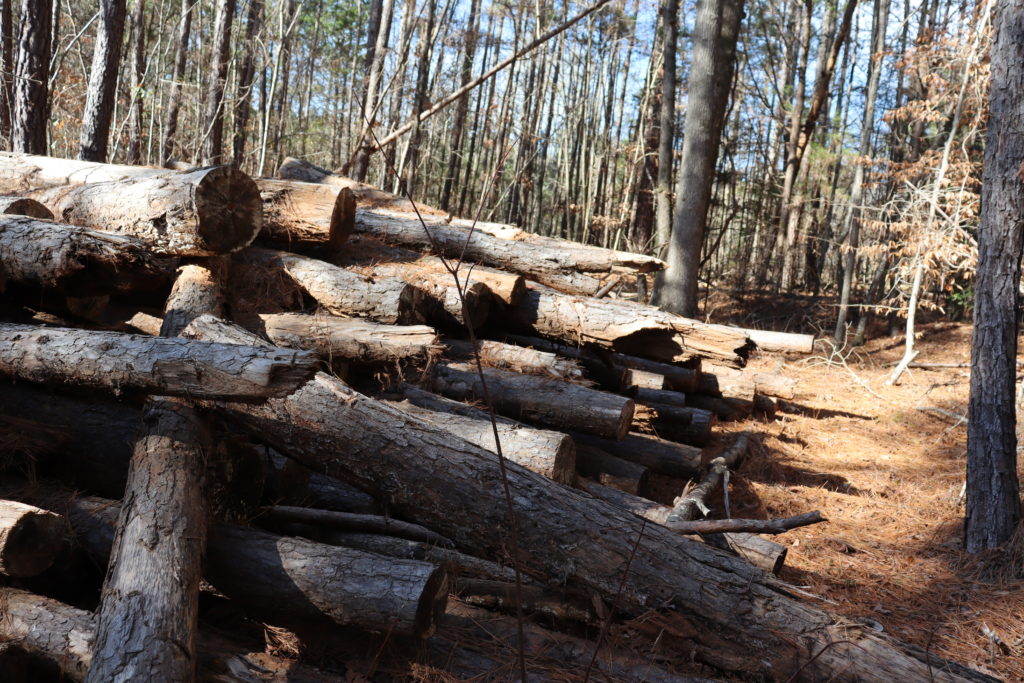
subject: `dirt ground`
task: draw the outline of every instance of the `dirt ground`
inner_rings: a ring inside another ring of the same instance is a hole
[[[1024,681],[1024,535],[1012,550],[979,559],[961,550],[969,368],[909,369],[895,388],[884,384],[903,352],[904,337],[881,337],[855,350],[837,353],[828,342],[818,342],[818,350],[810,357],[765,356],[752,360],[751,366],[798,378],[798,395],[771,420],[722,425],[724,431],[748,430],[760,435],[760,443],[733,479],[732,516],[789,516],[818,508],[829,522],[793,531],[776,538],[790,548],[781,578],[817,596],[823,608],[851,617],[867,618],[895,636],[1009,681]],[[918,329],[919,362],[957,363],[970,361],[970,325],[932,322]]]

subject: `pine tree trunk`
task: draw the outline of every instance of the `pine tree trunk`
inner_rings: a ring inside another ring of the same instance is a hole
[[[13,150],[37,155],[47,153],[47,130],[50,109],[49,86],[49,71],[52,11],[50,0],[22,0],[19,22],[18,53],[14,71]]]
[[[174,146],[174,141],[177,130],[182,95],[181,91],[187,63],[189,42],[191,33],[192,11],[194,4],[193,0],[182,0],[180,23],[176,46],[175,60],[167,106],[167,115],[163,140],[161,146],[161,166],[173,160]],[[35,152],[40,155],[46,152]]]
[[[136,165],[141,163],[142,157],[143,113],[143,83],[145,75],[145,0],[136,0],[131,22],[131,57],[129,69],[130,87],[130,113],[128,133],[129,137],[127,159],[128,164]]]
[[[83,118],[79,155],[80,160],[106,162],[111,122],[115,102],[126,11],[126,0],[100,0],[100,24],[96,39]]]
[[[242,166],[245,156],[245,149],[248,138],[248,127],[252,112],[252,92],[255,81],[255,56],[256,48],[255,39],[261,25],[264,6],[264,0],[248,0],[248,4],[242,61],[240,66],[235,99],[233,126],[234,132],[232,150],[232,163],[238,167]]]
[[[213,58],[210,70],[210,79],[206,95],[203,155],[203,163],[208,166],[222,163],[223,150],[224,94],[229,60],[230,40],[236,0],[218,0],[216,22],[214,27]]]

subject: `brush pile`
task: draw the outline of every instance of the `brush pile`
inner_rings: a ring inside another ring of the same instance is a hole
[[[815,512],[782,520],[737,520],[711,501],[756,437],[719,438],[716,423],[773,413],[776,399],[793,399],[795,384],[784,376],[743,370],[753,350],[809,352],[810,337],[736,329],[674,316],[629,299],[627,286],[664,266],[655,258],[532,235],[511,226],[450,219],[421,208],[422,224],[409,202],[290,158],[276,179],[253,179],[230,167],[171,170],[2,154],[0,161],[0,257],[6,288],[0,319],[0,416],[5,436],[0,485],[0,666],[36,681],[46,665],[72,680],[337,680],[339,676],[400,679],[435,676],[514,678],[520,646],[533,676],[581,678],[585,669],[606,680],[688,680],[678,672],[768,680],[990,680],[982,675],[819,609],[777,578],[786,549],[762,536],[822,520]],[[321,669],[287,657],[298,642]]]

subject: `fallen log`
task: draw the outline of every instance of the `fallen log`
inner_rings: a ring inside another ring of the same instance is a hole
[[[540,586],[531,585],[522,587],[518,590],[513,582],[457,577],[453,582],[453,593],[465,604],[514,614],[519,606],[526,614],[537,614],[564,621],[574,621],[584,624],[597,625],[598,619],[592,610],[576,601],[571,600]]]
[[[226,279],[226,271],[231,263],[222,257],[213,257],[202,263],[187,264],[179,268],[177,277],[165,305],[164,315],[159,334],[165,337],[176,337],[194,318],[205,313],[219,317],[223,315],[225,299],[222,289]]]
[[[204,562],[204,577],[217,589],[256,613],[291,623],[304,620],[328,618],[338,624],[423,637],[431,634],[447,600],[448,577],[445,570],[429,562],[391,558],[363,551],[333,546],[232,525],[218,524],[210,527]],[[68,500],[68,514],[77,535],[92,556],[100,560],[110,548],[111,521],[117,510],[117,502],[87,497]]]
[[[584,443],[578,443],[576,449],[576,461],[577,471],[584,476],[591,478],[603,485],[621,490],[633,495],[639,495],[647,488],[648,471],[645,467],[618,457],[600,449]]]
[[[11,587],[0,587],[0,612],[5,616],[0,622],[0,640],[17,643],[25,652],[49,661],[59,667],[61,676],[71,681],[84,681],[92,659],[96,630],[96,620],[93,614],[58,601]],[[199,679],[205,681],[252,683],[282,683],[295,680],[305,683],[324,683],[337,678],[306,666],[272,656],[209,631],[204,631],[199,638]]]
[[[0,573],[10,577],[30,577],[41,573],[51,566],[61,549],[65,538],[66,521],[57,514],[15,501],[0,499]]]
[[[601,281],[574,268],[572,258],[537,245],[496,238],[481,232],[452,227],[438,221],[426,221],[427,228],[414,216],[390,213],[375,209],[360,209],[356,210],[355,231],[373,236],[389,243],[424,249],[429,248],[450,259],[461,259],[511,271],[556,289],[586,296],[594,294],[600,287]]]
[[[689,479],[700,471],[702,453],[700,449],[691,446],[664,440],[654,436],[631,432],[622,440],[616,441],[574,431],[573,437],[576,441],[604,451],[655,472],[678,478]]]
[[[677,362],[706,357],[716,359],[725,364],[743,365],[750,348],[749,338],[731,328],[707,324],[660,311],[656,309],[619,300],[596,300],[531,289],[517,306],[510,308],[509,323],[520,330],[555,338],[573,344],[595,344],[624,354],[635,355],[663,362]]]
[[[2,196],[0,199],[0,214],[15,215],[22,215],[40,219],[51,220],[55,219],[52,212],[41,203],[33,199],[25,197],[9,196]]]
[[[153,336],[159,336],[163,323],[163,319],[143,312],[138,312],[125,322],[124,326],[135,331]]]
[[[97,616],[94,655],[85,681],[100,683],[125,677],[152,680],[190,680],[196,676],[196,636],[201,558],[206,539],[206,510],[204,472],[212,438],[193,409],[179,399],[151,398],[143,413],[146,430],[135,445],[115,535],[108,550],[109,560]]]
[[[341,531],[371,533],[386,535],[447,547],[451,547],[451,542],[442,536],[422,526],[382,516],[324,510],[302,507],[276,505],[262,509],[261,514],[272,521],[320,526]]]
[[[393,278],[407,283],[425,292],[431,303],[428,318],[439,325],[450,327],[462,327],[467,325],[467,315],[474,329],[478,329],[486,323],[490,310],[493,297],[488,287],[482,281],[459,279],[463,291],[461,297],[453,277],[448,272],[438,273],[422,269],[413,264],[379,263],[372,266],[353,269],[362,275],[377,278]]]
[[[67,328],[49,328],[0,322],[0,374],[42,384],[72,385],[105,389],[116,393],[126,389],[134,389],[157,395],[199,398],[229,398],[250,400],[288,394],[307,380],[316,369],[317,357],[312,353],[285,349],[249,347]]]
[[[409,200],[378,189],[370,185],[337,175],[328,170],[317,166],[307,161],[293,157],[286,157],[279,168],[277,176],[283,179],[312,183],[317,183],[350,190],[358,203],[364,205],[383,206],[401,211],[414,212],[414,207]],[[436,212],[436,210],[417,204],[422,213]]]
[[[343,316],[365,317],[380,322],[392,324],[414,324],[424,322],[427,304],[426,295],[422,290],[395,278],[376,278],[359,275],[326,262],[281,251],[251,248],[244,253],[243,257],[247,262],[260,264],[282,271],[330,313]]]
[[[993,680],[982,674],[944,660],[861,625],[854,624],[792,598],[786,588],[747,563],[653,525],[611,505],[563,487],[510,462],[505,468],[518,513],[530,522],[519,526],[523,571],[534,576],[560,577],[571,588],[615,601],[618,612],[633,616],[653,609],[674,611],[680,619],[701,623],[684,636],[696,659],[724,671],[800,681],[854,675],[869,683],[932,678],[943,683]],[[294,395],[260,405],[220,404],[217,409],[309,466],[343,476],[386,497],[395,513],[442,533],[464,551],[484,557],[506,557],[509,528],[502,475],[493,455],[372,399],[321,373]],[[464,514],[451,515],[451,501],[458,501]]]
[[[158,287],[173,273],[174,261],[154,256],[142,240],[24,216],[0,215],[0,262],[7,281],[57,287],[80,296]]]
[[[635,386],[646,386],[650,388],[672,390],[686,393],[696,390],[700,369],[668,364],[597,348],[583,347],[578,344],[555,341],[519,335],[506,335],[507,339],[517,344],[555,353],[577,360],[586,368],[588,373],[604,386],[610,389],[624,392]],[[646,381],[640,379],[648,377],[652,378]]]
[[[724,421],[741,421],[750,417],[754,411],[755,406],[753,398],[749,399],[726,397],[716,397],[703,394],[689,394],[686,400],[691,407],[696,408],[712,413]]]
[[[573,440],[567,435],[560,432],[533,428],[502,417],[495,419],[504,457],[557,482],[571,484],[575,477],[576,451]],[[476,445],[496,453],[494,426],[487,411],[439,396],[403,383],[395,389],[405,401],[393,403],[400,409]]]
[[[748,369],[738,369],[714,365],[704,367],[697,392],[715,396],[724,396],[744,398],[751,398],[756,394],[787,399],[791,399],[795,396],[796,379],[775,374],[753,372]]]
[[[586,383],[584,370],[577,362],[557,356],[556,354],[490,340],[478,340],[475,347],[483,364],[490,367],[514,371],[523,374],[530,374],[559,379]],[[469,341],[445,339],[444,343],[447,348],[447,355],[451,358],[462,361],[471,361],[474,357],[474,345]]]
[[[814,511],[795,516],[786,518],[762,520],[756,519],[706,519],[690,521],[679,521],[669,520],[665,525],[668,529],[685,534],[707,534],[744,532],[762,534],[779,534],[795,528],[828,521],[818,511]]]
[[[328,185],[270,179],[258,179],[257,183],[262,201],[264,222],[259,238],[287,246],[298,244],[314,246],[324,246],[337,251],[347,241],[353,230],[355,213],[355,198],[350,189],[333,187]]]
[[[691,406],[681,407],[677,405],[653,401],[642,402],[638,414],[638,420],[662,438],[699,447],[707,446],[711,440],[713,427],[717,422],[716,415],[711,411]]]
[[[484,367],[483,371],[495,411],[510,418],[557,429],[573,429],[617,439],[624,438],[633,420],[634,404],[630,399],[567,382]],[[451,364],[441,363],[434,367],[433,389],[441,394],[460,401],[484,399],[483,386],[476,369],[466,364]]]
[[[232,166],[217,166],[180,173],[165,173],[154,177],[128,178],[107,182],[94,182],[82,185],[64,185],[33,191],[28,195],[44,205],[64,222],[137,238],[145,242],[156,252],[178,256],[208,256],[236,251],[250,244],[262,227],[262,204],[257,186],[249,176]]]
[[[325,315],[313,315],[297,313],[260,314],[266,335],[275,345],[292,348],[303,348],[315,351],[327,359],[338,357],[364,362],[391,362],[401,360],[428,361],[438,355],[441,349],[436,332],[433,328],[421,325],[387,325],[363,320]]]

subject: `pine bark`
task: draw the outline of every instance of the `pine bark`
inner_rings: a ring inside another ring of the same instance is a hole
[[[14,94],[12,147],[15,151],[32,154],[45,154],[47,150],[47,130],[50,108],[49,85],[49,65],[51,53],[51,32],[52,12],[50,0],[22,0],[19,16],[18,49],[14,70]]]
[[[223,288],[226,278],[226,270],[230,264],[226,259],[220,257],[206,260],[205,262],[185,265],[179,268],[177,277],[165,304],[163,320],[160,331],[160,336],[169,337],[177,336],[194,318],[207,314],[222,317],[225,303]]]
[[[81,132],[79,158],[86,161],[106,162],[111,122],[115,101],[126,14],[126,0],[100,0],[100,21],[95,43]]]
[[[263,203],[263,227],[259,238],[290,247],[294,245],[325,246],[333,250],[339,250],[352,233],[355,217],[355,200],[350,190],[327,185],[269,179],[259,179],[257,183]]]
[[[357,361],[378,363],[410,360],[422,363],[432,359],[440,349],[436,331],[430,327],[419,325],[386,325],[363,320],[325,315],[311,315],[298,313],[260,314],[267,337],[276,345],[285,347],[311,349],[326,358],[339,357]]]
[[[66,522],[61,516],[20,502],[0,499],[0,573],[10,577],[30,577],[41,573],[50,567],[62,548],[65,538]]]
[[[118,333],[0,323],[0,373],[24,380],[47,384],[63,384],[104,389],[115,392],[132,388],[156,395],[198,398],[223,398],[249,400],[285,395],[293,391],[310,377],[317,363],[317,357],[309,352],[205,343],[188,340],[147,337]]]
[[[222,163],[223,153],[224,101],[225,85],[227,78],[231,33],[236,4],[236,0],[218,0],[217,11],[213,34],[213,59],[206,97],[203,152],[203,165],[214,165]]]
[[[978,262],[975,292],[968,430],[967,505],[965,524],[965,548],[972,553],[1004,545],[1016,531],[1022,516],[1017,469],[1017,451],[1015,391],[1017,344],[1017,313],[1023,242],[1024,182],[1019,174],[1024,160],[1024,142],[1018,134],[1024,124],[1024,103],[1018,95],[1024,84],[1024,2],[1013,0],[1000,4],[991,56],[991,80],[978,244]]]

